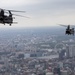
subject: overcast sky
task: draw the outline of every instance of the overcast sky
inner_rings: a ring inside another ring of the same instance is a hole
[[[17,24],[13,24],[13,26],[18,27],[33,27],[46,26],[50,26],[60,24],[73,24],[74,26],[75,22],[75,0],[1,0],[0,3],[0,8],[8,9],[21,10],[26,11],[25,15],[23,12],[23,14],[21,13],[14,13],[17,14],[24,15],[29,17],[31,18],[27,18],[17,17],[15,15],[15,19],[14,21],[19,23]]]

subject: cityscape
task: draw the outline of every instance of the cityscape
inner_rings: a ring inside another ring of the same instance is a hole
[[[13,29],[0,30],[0,75],[75,75],[75,41],[74,36],[70,35],[68,36],[64,34],[64,29],[58,27],[56,28],[35,28],[23,29],[25,28],[19,29],[15,29],[15,30]]]
[[[0,0],[0,75],[75,75],[75,0]]]

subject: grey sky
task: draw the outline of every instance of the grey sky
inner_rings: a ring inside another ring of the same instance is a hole
[[[75,17],[75,0],[16,0],[18,1],[14,0],[1,0],[0,3],[0,8],[12,9],[17,10],[23,10],[27,12],[24,14],[22,14],[30,17],[30,19],[24,18],[23,18],[15,17],[17,18],[13,21],[17,21],[20,22],[16,25],[12,25],[15,26],[20,26],[31,27],[36,26],[34,27],[43,26],[48,26],[55,25],[59,23],[66,24],[75,24],[75,19],[74,21]],[[17,14],[19,14],[18,12]]]

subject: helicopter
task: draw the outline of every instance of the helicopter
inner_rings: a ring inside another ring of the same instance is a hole
[[[13,16],[13,15],[23,17],[29,18],[28,17],[20,15],[12,14],[12,12],[18,12],[25,13],[27,11],[20,11],[12,10],[8,10],[0,8],[0,23],[6,25],[4,24],[9,24],[11,27],[11,24],[16,23],[18,22],[13,22],[13,19],[15,19]],[[6,12],[8,15],[5,15]]]
[[[74,28],[75,27],[71,28],[71,25],[67,25],[59,24],[60,26],[67,27],[65,33],[66,34],[70,35],[74,35],[74,31],[75,33],[74,29]],[[72,26],[74,26],[73,24]]]

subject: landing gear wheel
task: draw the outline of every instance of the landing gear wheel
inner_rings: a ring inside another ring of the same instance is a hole
[[[12,25],[10,24],[9,24],[10,26]]]

